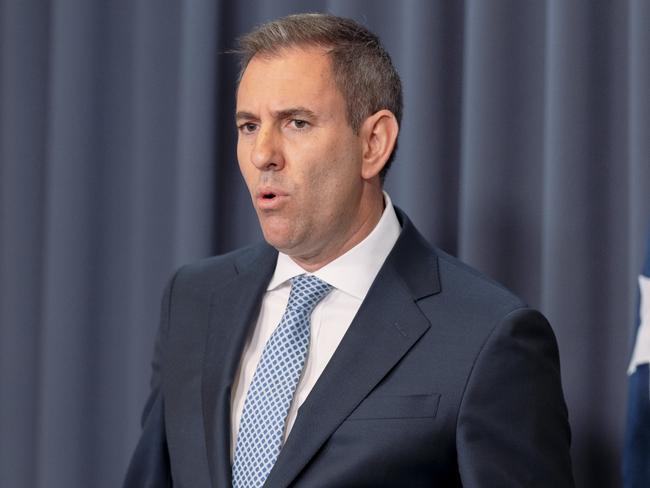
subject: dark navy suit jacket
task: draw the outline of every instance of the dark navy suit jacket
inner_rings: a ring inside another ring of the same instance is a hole
[[[508,291],[452,257],[432,248],[400,211],[402,233],[378,275],[347,333],[298,413],[297,419],[265,486],[272,487],[550,487],[557,488],[573,486],[569,453],[570,433],[561,385],[558,352],[554,335],[544,316],[528,307]],[[274,270],[277,252],[264,243],[181,268],[165,291],[160,329],[156,346],[151,396],[143,416],[143,432],[125,480],[125,488],[156,487],[214,488],[230,486],[230,398],[234,378],[250,326],[255,323],[263,294]]]

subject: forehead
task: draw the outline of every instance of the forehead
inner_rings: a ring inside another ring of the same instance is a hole
[[[337,99],[341,101],[342,97],[335,83],[332,69],[331,58],[325,49],[317,47],[293,47],[282,49],[276,53],[268,55],[257,55],[253,57],[247,66],[242,76],[237,93],[237,101],[238,109],[254,109],[249,104],[255,105],[272,103],[280,106],[297,104],[306,106],[306,104],[334,103]]]

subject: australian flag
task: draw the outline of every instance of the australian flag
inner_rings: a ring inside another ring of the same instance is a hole
[[[644,267],[639,277],[639,311],[636,322],[635,342],[628,371],[629,379],[628,407],[625,446],[623,465],[624,488],[650,488],[650,377],[649,373],[650,355],[650,235],[649,235]]]

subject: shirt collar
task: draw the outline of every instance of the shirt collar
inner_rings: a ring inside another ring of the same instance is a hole
[[[389,195],[384,191],[385,207],[380,220],[368,236],[354,247],[344,254],[315,272],[313,274],[334,287],[356,298],[363,300],[376,276],[399,236],[401,228]],[[285,253],[279,253],[274,274],[269,283],[267,290],[272,290],[282,285],[292,278],[306,272]]]

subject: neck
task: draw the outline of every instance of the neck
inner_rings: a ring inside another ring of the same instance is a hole
[[[289,256],[295,262],[307,272],[314,272],[328,264],[344,254],[361,242],[369,235],[376,226],[381,218],[385,205],[381,190],[372,195],[365,210],[361,212],[360,217],[356,222],[356,226],[352,228],[346,239],[325,252],[319,252],[318,255],[308,256]]]

